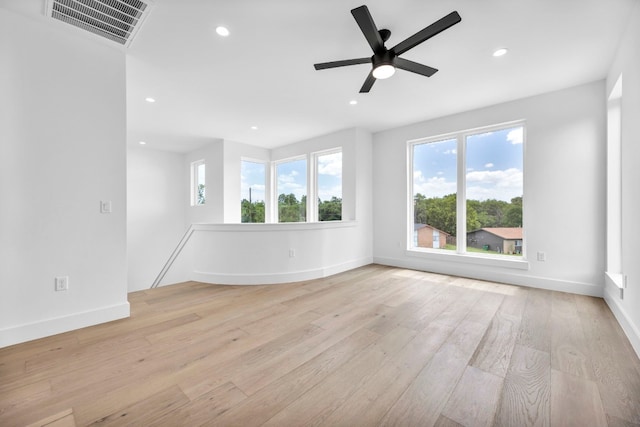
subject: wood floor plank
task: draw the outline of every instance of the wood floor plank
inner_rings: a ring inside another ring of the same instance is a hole
[[[468,366],[441,414],[462,425],[475,426],[480,427],[493,425],[496,408],[500,397],[503,383],[503,378],[483,371],[472,366]]]
[[[183,404],[175,410],[170,412],[162,417],[155,420],[145,420],[144,425],[148,427],[155,426],[161,427],[166,426],[198,426],[210,424],[211,420],[215,419],[246,399],[246,395],[232,383],[228,382],[193,400]]]
[[[244,369],[231,377],[232,381],[246,393],[251,395],[319,354],[360,329],[368,326],[382,316],[386,307],[382,306],[379,307],[363,307],[343,316],[339,324],[334,324],[332,329],[326,329],[293,346],[288,350],[273,358],[259,367],[252,369]]]
[[[211,421],[210,425],[223,426],[233,425],[242,426],[254,426],[261,425],[283,410],[290,404],[326,378],[374,342],[381,336],[366,329],[359,330],[274,382],[270,387],[261,389],[220,416]]]
[[[50,416],[31,424],[25,427],[75,427],[76,425],[75,420],[72,409],[68,409],[55,414]]]
[[[222,286],[191,282],[141,291],[130,295],[132,317],[0,349],[0,426],[22,426],[48,419],[70,410],[76,425],[100,424],[177,426],[186,425],[248,426],[267,425],[409,425],[470,426],[493,424],[499,426],[561,425],[573,422],[619,426],[640,426],[640,362],[617,321],[602,299],[385,266],[371,265],[321,279],[267,286]]]
[[[441,415],[435,424],[435,427],[465,427],[465,426],[454,421],[448,418],[443,415]]]
[[[570,294],[556,292],[552,294],[551,331],[551,345],[550,349],[551,359],[551,365],[553,369],[586,379],[594,379],[593,368],[583,330],[581,326],[574,299]]]
[[[379,424],[386,413],[402,394],[451,334],[455,328],[434,322],[421,332],[398,353],[383,364],[362,386],[358,388],[332,413],[325,420],[325,425],[361,425],[366,426]]]
[[[594,377],[599,389],[604,409],[606,414],[628,422],[640,424],[640,375],[635,368],[637,358],[628,351],[626,347],[619,345],[619,332],[620,326],[614,321],[612,316],[602,301],[588,297],[575,298],[580,318],[580,322],[586,339],[593,367]]]
[[[436,422],[453,389],[462,375],[476,347],[488,326],[476,322],[462,321],[452,333],[426,366],[387,413],[381,422],[381,425],[390,426],[400,426],[413,425],[417,426],[432,425]],[[446,324],[452,320],[448,318]]]
[[[550,424],[554,426],[565,426],[569,427],[578,425],[582,426],[605,427],[608,425],[600,397],[597,385],[592,381],[574,376],[554,369],[552,369],[551,374]]]
[[[551,326],[550,321],[552,292],[540,289],[529,289],[527,295],[527,299],[522,319],[520,331],[517,342],[518,344],[549,353],[551,342]]]
[[[266,426],[299,425],[311,426],[324,424],[327,417],[346,399],[357,389],[361,388],[366,382],[386,361],[391,359],[401,349],[416,336],[416,331],[402,327],[398,327],[369,346],[330,375],[321,383],[294,401],[264,424]]]
[[[471,360],[470,365],[503,378],[506,376],[513,351],[520,327],[521,317],[505,314],[498,311],[493,318],[491,323]]]
[[[548,353],[516,344],[508,372],[504,382],[500,404],[496,414],[495,426],[550,426],[550,398],[551,378],[550,357]]]
[[[94,421],[89,425],[112,426],[132,426],[149,425],[164,418],[172,412],[178,409],[190,401],[177,386],[172,386],[153,395],[117,411],[111,414]]]

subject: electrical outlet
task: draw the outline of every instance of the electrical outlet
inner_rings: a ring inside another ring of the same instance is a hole
[[[69,277],[67,276],[63,276],[59,277],[55,277],[55,291],[67,291],[69,288]]]
[[[544,252],[537,252],[537,260],[541,262],[547,261],[546,260],[546,253]]]
[[[294,258],[296,256],[296,252],[295,249],[289,249],[289,256],[290,258]]]

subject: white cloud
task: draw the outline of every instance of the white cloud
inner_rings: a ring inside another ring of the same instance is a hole
[[[495,133],[493,132],[487,132],[485,133],[473,135],[473,137],[483,138],[491,136]]]
[[[509,201],[514,197],[522,196],[523,190],[523,175],[521,170],[515,168],[511,168],[506,170],[490,171],[473,171],[466,174],[467,185],[467,198],[476,200],[495,199]]]
[[[300,178],[295,178],[300,174],[294,170],[287,174],[281,174],[277,176],[277,190],[278,194],[289,194],[293,193],[299,201],[302,196],[306,194],[306,183],[299,182]]]
[[[457,192],[455,182],[449,182],[443,177],[437,177],[426,178],[423,176],[421,171],[414,171],[414,186],[413,190],[415,194],[419,193],[428,198],[435,197],[440,197]]]
[[[492,163],[487,163],[483,166],[485,166],[485,168],[490,168],[494,167],[494,164]]]
[[[452,149],[444,151],[444,154],[453,154],[453,155],[457,154],[457,149]]]
[[[507,136],[507,140],[514,144],[514,145],[523,143],[523,136],[524,138],[523,132],[524,128],[523,127],[519,127],[510,131]]]
[[[439,176],[444,175],[444,172],[443,171],[439,171],[438,173],[437,171],[437,175],[441,175]]]
[[[320,156],[318,158],[318,174],[340,177],[342,176],[342,152],[332,154]]]

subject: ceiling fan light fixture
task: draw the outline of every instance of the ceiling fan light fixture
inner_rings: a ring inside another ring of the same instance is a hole
[[[383,64],[378,66],[373,70],[373,76],[377,79],[386,79],[392,77],[395,72],[395,68],[393,65],[387,64]]]

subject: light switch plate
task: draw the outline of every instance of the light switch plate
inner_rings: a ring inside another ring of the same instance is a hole
[[[100,204],[100,212],[103,213],[111,213],[112,211],[112,202],[110,201],[101,201]]]

